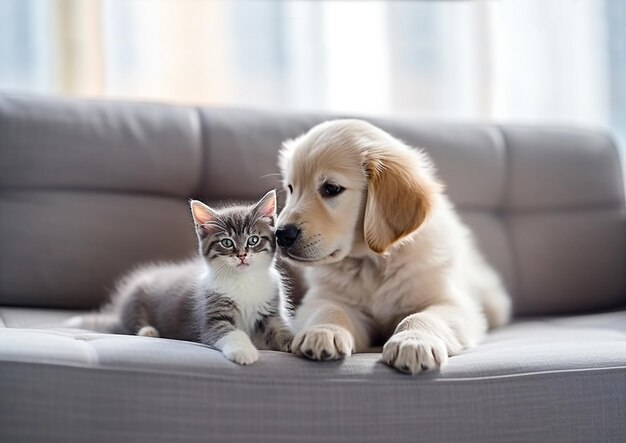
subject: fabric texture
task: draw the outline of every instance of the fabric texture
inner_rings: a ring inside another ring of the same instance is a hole
[[[11,324],[29,325],[29,329],[0,328],[0,441],[22,442],[49,441],[201,441],[452,441],[487,442],[544,441],[559,442],[620,441],[626,432],[626,311],[574,317],[530,319],[494,331],[481,345],[451,359],[442,372],[412,377],[398,373],[380,362],[380,353],[359,353],[342,362],[327,363],[311,362],[285,353],[262,351],[259,363],[244,368],[226,360],[218,351],[194,343],[145,337],[109,335],[51,327],[71,312],[51,312],[5,308],[0,313]]]
[[[298,136],[317,123],[337,116],[179,107],[150,104],[55,99],[0,95],[0,266],[0,304],[62,308],[94,308],[103,301],[122,272],[144,261],[177,260],[196,253],[186,198],[193,197],[210,202],[223,199],[253,200],[274,186],[280,188],[276,156],[284,140]],[[516,314],[530,315],[581,312],[626,305],[626,216],[623,184],[616,149],[611,139],[604,134],[588,130],[500,125],[434,124],[404,120],[369,119],[375,124],[411,145],[425,149],[433,159],[449,195],[472,230],[488,261],[498,270],[513,297]]]
[[[62,328],[63,320],[103,302],[120,274],[145,261],[180,260],[196,253],[187,198],[251,200],[280,185],[275,161],[282,142],[333,116],[291,114],[110,102],[63,100],[0,94],[0,442],[218,441],[351,442],[412,441],[519,442],[620,442],[626,434],[626,217],[623,183],[614,143],[603,133],[576,129],[498,125],[433,124],[413,121],[370,119],[373,123],[431,155],[447,190],[489,262],[498,270],[513,297],[516,314],[527,317],[491,333],[481,345],[453,358],[442,371],[413,377],[398,373],[380,362],[380,352],[361,353],[339,362],[313,362],[280,352],[262,351],[258,364],[240,368],[212,349],[195,343],[144,337],[108,335]]]

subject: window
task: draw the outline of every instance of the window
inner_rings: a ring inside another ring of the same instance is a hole
[[[0,4],[0,89],[76,96],[136,99],[223,106],[267,108],[338,113],[412,116],[419,118],[587,125],[610,128],[626,142],[626,3],[621,0],[522,0],[464,2],[376,1],[298,1],[96,0],[88,1],[3,0]]]

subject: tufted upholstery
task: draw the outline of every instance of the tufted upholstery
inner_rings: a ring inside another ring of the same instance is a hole
[[[453,358],[442,372],[411,378],[382,365],[378,352],[358,354],[342,362],[314,363],[286,354],[262,350],[259,363],[245,369],[227,361],[217,351],[195,343],[131,336],[114,336],[64,328],[63,320],[76,313],[69,308],[93,308],[103,301],[115,278],[139,262],[185,258],[196,251],[187,199],[252,199],[278,184],[276,154],[281,142],[330,117],[116,102],[84,101],[0,95],[0,442],[219,441],[451,441],[484,442],[545,441],[557,442],[622,441],[626,431],[626,218],[622,177],[614,144],[606,134],[581,129],[498,125],[467,125],[372,119],[373,123],[431,155],[451,196],[487,257],[499,271],[512,294],[518,316],[530,316],[491,333],[481,345]]]
[[[280,187],[275,159],[282,142],[331,117],[110,102],[64,101],[28,97],[0,96],[0,243],[0,303],[18,306],[63,307],[95,307],[103,300],[116,277],[140,261],[184,258],[195,251],[186,200],[189,196],[211,201],[219,199],[254,199],[271,187]],[[414,146],[422,147],[432,156],[451,197],[474,232],[489,261],[498,269],[514,298],[517,314],[549,314],[609,308],[626,304],[626,230],[623,183],[616,149],[610,138],[600,133],[574,129],[483,125],[429,124],[421,122],[372,119],[373,123]]]

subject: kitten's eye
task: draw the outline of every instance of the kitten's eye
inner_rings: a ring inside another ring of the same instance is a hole
[[[232,240],[228,238],[221,240],[221,245],[226,248],[232,248],[234,244]]]
[[[322,185],[319,192],[322,196],[323,197],[327,198],[336,196],[342,193],[345,189],[345,188],[335,184],[327,182]]]
[[[252,236],[248,237],[248,246],[252,246],[256,245],[259,241],[259,236],[257,235],[250,235]]]
[[[293,193],[293,188],[291,184],[289,184],[288,187],[290,193]]]

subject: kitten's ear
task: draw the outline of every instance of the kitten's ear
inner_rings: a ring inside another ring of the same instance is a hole
[[[253,210],[261,217],[266,217],[272,219],[272,226],[275,219],[277,203],[276,194],[275,190],[271,190],[264,195],[254,207]]]
[[[191,200],[190,203],[191,211],[198,234],[202,236],[206,236],[214,233],[217,228],[215,224],[218,217],[217,213],[208,206],[197,200]]]

